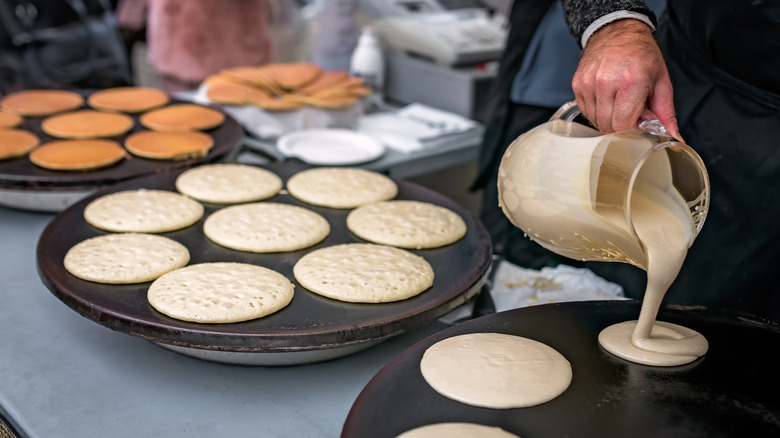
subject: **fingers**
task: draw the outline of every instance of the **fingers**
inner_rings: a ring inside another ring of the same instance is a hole
[[[640,87],[625,87],[617,90],[614,99],[611,116],[610,125],[612,131],[618,132],[636,128],[649,96],[648,88]]]
[[[572,86],[581,114],[603,133],[626,130],[635,128],[643,111],[647,107],[657,115],[671,133],[679,139],[672,98],[672,88],[662,55],[648,26],[636,20],[626,19],[609,24],[592,36],[583,52],[581,59],[572,81]]]
[[[673,90],[667,74],[666,79],[658,82],[652,94],[647,102],[647,106],[655,115],[673,137],[682,142],[685,142],[680,133],[673,103]]]

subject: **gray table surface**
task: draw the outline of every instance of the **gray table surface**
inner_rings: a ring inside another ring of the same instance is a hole
[[[0,207],[0,378],[0,407],[23,436],[39,438],[60,437],[275,437],[338,437],[352,404],[365,385],[385,363],[418,341],[447,327],[437,322],[352,355],[321,363],[282,367],[240,366],[205,361],[171,352],[145,340],[108,329],[79,315],[57,299],[42,283],[36,269],[35,255],[39,236],[54,215]]]
[[[471,131],[449,135],[438,139],[435,144],[416,150],[408,152],[403,152],[387,147],[384,154],[375,160],[353,166],[383,173],[394,178],[405,179],[419,176],[431,173],[478,159],[479,149],[482,137],[484,133],[484,129],[481,125]],[[254,137],[247,136],[242,141],[243,148],[236,151],[236,155],[227,159],[245,163],[260,163],[270,161],[283,161],[287,159],[276,147],[275,140],[261,140]],[[260,152],[264,157],[252,157],[248,152]]]

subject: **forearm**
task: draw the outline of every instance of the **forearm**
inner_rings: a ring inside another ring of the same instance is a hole
[[[633,18],[644,22],[654,29],[656,24],[656,16],[643,0],[561,0],[567,24],[572,34],[582,47],[589,37],[602,26],[614,20],[625,18]]]

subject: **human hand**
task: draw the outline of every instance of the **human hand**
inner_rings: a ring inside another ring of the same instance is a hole
[[[572,85],[580,112],[604,134],[635,128],[646,109],[653,113],[673,136],[682,141],[674,110],[672,86],[663,56],[648,26],[640,21],[632,19],[622,19],[609,24],[595,32],[588,41],[573,78]]]

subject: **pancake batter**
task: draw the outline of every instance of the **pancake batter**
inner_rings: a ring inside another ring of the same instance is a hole
[[[510,220],[547,248],[566,256],[583,260],[618,261],[632,264],[647,271],[647,286],[639,319],[609,327],[598,336],[601,345],[615,355],[634,362],[658,366],[672,366],[691,362],[707,352],[707,340],[697,332],[671,324],[654,321],[667,290],[677,276],[696,234],[696,222],[704,218],[692,215],[691,208],[673,184],[673,167],[681,165],[673,161],[674,148],[657,149],[642,162],[643,155],[655,146],[641,133],[625,133],[620,136],[603,136],[579,124],[557,120],[526,133],[522,149],[510,147],[502,160],[498,187],[502,208]],[[631,188],[628,183],[636,163],[642,163]],[[629,203],[623,200],[627,190],[631,190]],[[694,215],[702,215],[707,212],[699,209]]]

